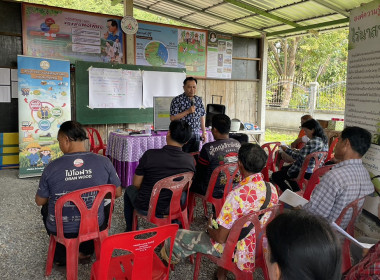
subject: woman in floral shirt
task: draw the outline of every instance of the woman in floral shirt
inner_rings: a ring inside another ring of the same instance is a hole
[[[207,232],[201,231],[200,232],[185,230],[179,230],[177,234],[173,250],[172,263],[178,262],[179,258],[183,258],[198,252],[212,255],[220,257],[223,252],[224,246],[231,228],[237,219],[259,210],[264,203],[266,199],[267,190],[261,173],[259,173],[266,164],[267,156],[264,150],[257,144],[246,143],[241,146],[238,155],[238,166],[243,179],[236,188],[229,193],[216,221],[218,225],[214,227],[211,219],[209,220]],[[236,251],[234,256],[234,260],[240,270],[245,270],[252,271],[255,266],[255,237],[253,228],[248,235],[237,243]],[[278,198],[276,190],[272,184],[267,185],[271,187],[270,198],[268,208],[278,203]],[[166,243],[161,252],[163,258],[166,259],[170,244]],[[226,274],[223,269],[219,269],[217,275],[219,279],[226,279]]]

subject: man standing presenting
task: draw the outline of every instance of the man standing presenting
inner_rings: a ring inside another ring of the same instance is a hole
[[[90,187],[106,184],[112,184],[117,187],[115,196],[119,197],[122,193],[120,180],[110,160],[104,156],[85,151],[85,147],[86,133],[81,124],[75,121],[66,121],[60,127],[58,134],[58,138],[59,146],[64,155],[48,164],[44,170],[39,183],[39,187],[35,197],[35,201],[38,206],[42,206],[41,212],[46,229],[49,234],[56,234],[55,207],[56,201],[63,195],[73,191]],[[64,234],[66,238],[74,238],[78,236],[80,221],[80,214],[78,209],[65,204],[62,214],[64,229]],[[82,243],[79,248],[80,254],[80,258],[89,258],[92,254],[94,250],[93,239]],[[59,265],[64,265],[66,261],[66,251],[64,245],[57,243],[54,258],[54,262]],[[108,222],[108,216],[105,212],[109,213],[109,209],[101,204],[98,217],[100,230],[104,230]],[[95,194],[87,193],[87,201],[90,207],[96,196]]]
[[[342,132],[338,142],[335,148],[335,156],[340,162],[334,166],[331,170],[323,176],[320,183],[316,186],[308,203],[303,206],[304,209],[314,214],[322,216],[331,222],[335,221],[346,206],[353,201],[368,195],[374,192],[374,187],[372,183],[368,172],[362,164],[362,158],[369,148],[371,144],[371,133],[363,128],[357,127],[346,127]],[[352,213],[349,212],[342,220],[341,227],[345,230],[351,218]]]
[[[188,77],[184,80],[183,85],[184,93],[174,98],[171,103],[170,110],[170,120],[183,120],[187,122],[191,127],[193,132],[191,139],[183,146],[182,150],[185,152],[198,152],[199,148],[200,138],[204,143],[207,139],[205,124],[205,111],[203,103],[201,97],[197,96],[196,95],[197,79],[192,77]],[[202,134],[200,134],[200,130],[202,130]]]

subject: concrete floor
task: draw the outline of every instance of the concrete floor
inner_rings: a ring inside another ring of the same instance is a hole
[[[0,221],[0,279],[6,280],[11,279],[28,280],[41,279],[62,280],[66,279],[65,274],[65,268],[61,268],[53,266],[52,274],[46,279],[44,273],[49,239],[42,222],[40,211],[40,207],[36,206],[34,199],[40,177],[23,179],[18,179],[18,169],[10,169],[8,170],[0,170]],[[125,228],[123,212],[123,198],[121,197],[115,203],[115,208],[112,220],[110,235],[123,232]],[[193,279],[193,266],[187,259],[180,262],[171,273],[170,279]],[[204,259],[201,266],[200,280],[205,279],[212,279],[217,267],[208,260]],[[190,228],[194,230],[202,230],[205,228],[206,220],[202,214],[202,210],[198,202],[194,222]],[[90,279],[91,264],[79,265],[78,274],[78,279]],[[147,228],[150,224],[139,222],[140,228]],[[259,273],[255,273],[255,279],[263,279],[259,269]],[[233,279],[233,275],[229,275],[229,279]]]

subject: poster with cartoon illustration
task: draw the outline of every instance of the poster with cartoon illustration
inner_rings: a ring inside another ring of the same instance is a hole
[[[178,29],[178,68],[186,68],[187,76],[192,76],[205,77],[206,73],[206,41],[207,33],[203,31],[194,30],[188,29]]]
[[[49,58],[66,59],[73,63],[77,60],[86,61],[117,63],[124,63],[125,59],[125,55],[123,46],[125,46],[123,33],[120,26],[121,18],[113,16],[102,15],[45,6],[32,4],[23,4],[22,17],[23,15],[23,53],[26,55]]]
[[[57,134],[61,123],[71,119],[70,92],[70,61],[39,58],[24,56],[18,56],[18,89],[19,111],[19,160],[20,164],[19,171],[19,178],[41,175],[44,168],[49,162],[62,155],[57,139]]]

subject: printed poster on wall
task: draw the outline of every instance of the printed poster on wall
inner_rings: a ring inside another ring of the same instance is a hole
[[[160,25],[156,25],[143,23],[139,23],[139,27],[136,36],[136,64],[139,65],[166,67],[177,67],[178,49],[178,29]]]
[[[113,16],[101,15],[97,15],[89,13],[45,6],[28,4],[23,4],[23,53],[29,56],[62,59],[66,59],[73,63],[77,60],[88,61],[114,63],[124,63],[124,39],[120,24],[121,18]]]
[[[178,29],[178,68],[186,68],[186,72],[188,76],[192,76],[205,77],[206,73],[206,39],[207,33],[203,31],[194,30],[186,29]]]
[[[377,205],[379,201],[378,193],[380,193],[380,90],[379,86],[380,80],[380,18],[378,14],[380,1],[375,1],[352,10],[350,17],[348,55],[347,88],[346,93],[345,126],[360,126],[370,131],[373,135],[372,144],[369,150],[363,158],[363,162],[370,174],[376,190],[372,198],[367,199],[363,208],[377,216]]]
[[[18,88],[19,122],[19,178],[41,175],[44,168],[48,163],[62,155],[57,139],[57,134],[61,123],[71,119],[70,92],[70,62],[66,60],[57,60],[24,56],[18,56]]]
[[[142,72],[138,70],[109,69],[105,68],[95,68],[91,67],[89,70],[89,108],[141,108],[142,104]]]
[[[233,45],[232,36],[217,33],[212,31],[208,33],[207,48],[207,77],[212,78],[227,79],[231,79],[232,67],[232,49]]]

